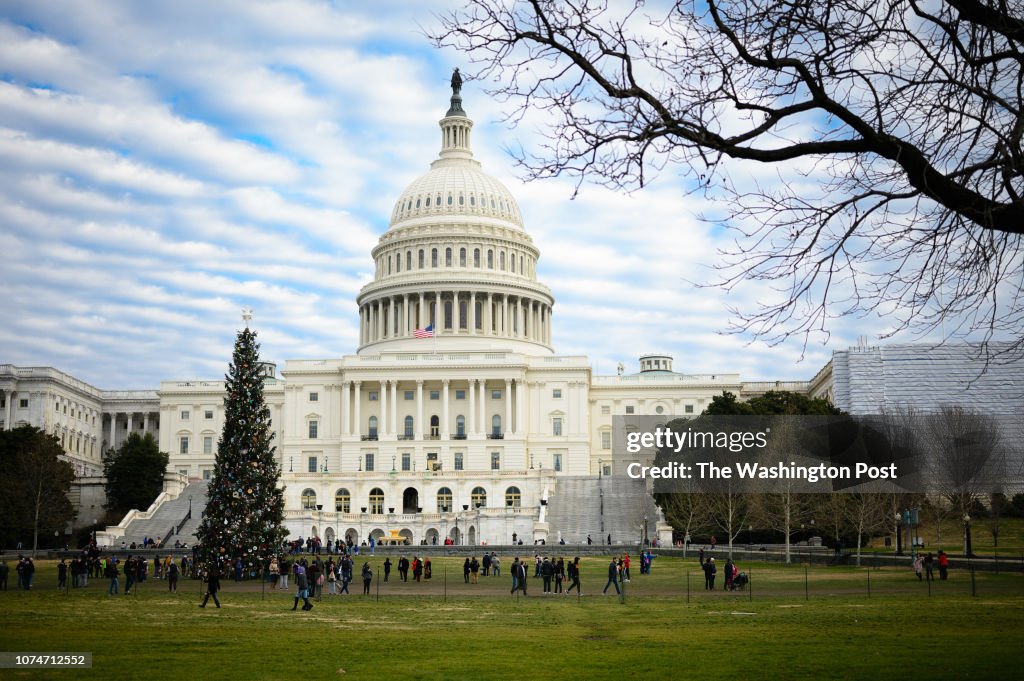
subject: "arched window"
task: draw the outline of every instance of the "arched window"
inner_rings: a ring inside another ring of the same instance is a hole
[[[459,199],[459,205],[462,206],[465,204],[465,198],[464,196],[460,194]]]
[[[387,259],[387,273],[389,276],[392,272],[392,256],[388,254]]]
[[[463,300],[459,300],[459,328],[464,329],[468,328],[468,319],[469,301]]]
[[[505,255],[505,251],[499,251],[499,269],[503,271],[506,269]]]
[[[492,438],[499,439],[501,436],[501,415],[495,414],[492,418]]]
[[[395,259],[396,272],[401,272],[402,266],[402,260],[400,252],[399,254],[396,254]]]
[[[413,417],[410,415],[405,417],[404,422],[404,435],[408,438],[412,438],[414,433],[414,422]]]
[[[316,510],[316,494],[314,490],[309,487],[302,492],[301,501],[302,508],[306,510]]]
[[[465,432],[465,416],[459,414],[456,418],[456,435],[464,437],[466,433]]]
[[[336,491],[335,498],[335,508],[336,512],[349,513],[351,508],[351,497],[349,492],[346,488],[341,488]]]
[[[427,196],[425,200],[425,205],[426,207],[430,207],[431,203],[431,197]]]
[[[436,415],[432,415],[430,418],[430,435],[432,439],[439,439],[439,417]]]
[[[452,491],[446,487],[441,487],[437,493],[437,513],[451,512],[453,509],[453,498]]]
[[[450,207],[453,203],[453,199],[452,195],[449,194],[447,197],[447,203]]]
[[[510,271],[513,273],[517,272],[516,271],[516,258],[514,254],[510,254]]]
[[[407,271],[412,269],[412,251],[410,250],[411,251],[407,251],[406,264],[406,269]]]
[[[444,328],[448,329],[452,328],[452,322],[453,310],[452,301],[447,301],[447,299],[444,303]]]
[[[521,506],[521,493],[519,487],[512,486],[507,489],[505,493],[505,507],[520,508]]]
[[[471,206],[475,206],[475,196],[471,195],[470,198],[470,204]]]
[[[418,253],[418,265],[419,269],[423,269],[425,266],[425,251],[421,248]]]
[[[465,248],[460,248],[459,255],[459,267],[465,267],[467,263],[467,253]]]
[[[480,265],[480,249],[475,247],[473,258],[473,266],[479,269]]]
[[[434,268],[438,267],[438,249],[434,247],[431,251],[431,266]]]
[[[452,249],[449,247],[445,249],[445,266],[450,267],[453,265],[453,254]]]
[[[384,514],[384,492],[379,488],[373,488],[369,494],[369,508],[371,514]]]
[[[487,494],[485,489],[481,487],[476,487],[472,490],[471,497],[471,508],[485,508],[487,505]]]
[[[416,201],[415,206],[417,209],[420,208],[421,204],[421,199],[417,198]]]
[[[524,256],[520,254],[519,259],[519,269],[521,274],[524,274]]]
[[[368,422],[368,437],[371,439],[376,440],[378,436],[378,420],[376,416],[370,416]]]
[[[487,268],[492,269],[494,268],[494,263],[493,250],[488,249],[487,254]]]

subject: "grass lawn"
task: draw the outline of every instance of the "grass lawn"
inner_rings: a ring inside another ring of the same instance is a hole
[[[356,678],[360,679],[649,678],[742,679],[956,679],[1019,678],[1024,663],[1024,577],[1019,573],[977,574],[973,598],[968,574],[953,572],[949,581],[933,583],[932,595],[905,569],[812,568],[757,565],[739,566],[752,574],[752,592],[706,592],[695,561],[657,558],[652,575],[633,574],[625,600],[601,595],[607,561],[592,557],[584,562],[584,598],[541,595],[541,579],[529,579],[530,597],[511,599],[509,577],[481,577],[478,585],[463,584],[460,559],[434,559],[434,578],[428,583],[382,583],[380,597],[324,595],[312,612],[291,612],[291,593],[262,591],[258,582],[226,583],[221,609],[198,609],[199,582],[182,580],[178,594],[167,594],[166,583],[150,579],[131,597],[107,597],[105,580],[91,580],[89,588],[57,592],[54,564],[41,563],[34,590],[0,592],[0,647],[4,651],[93,652],[92,670],[0,670],[0,678],[235,679]],[[370,559],[379,575],[382,557]]]

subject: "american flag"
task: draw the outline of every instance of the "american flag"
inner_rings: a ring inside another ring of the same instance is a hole
[[[433,325],[429,325],[422,329],[416,328],[413,334],[415,338],[430,338],[434,336]]]

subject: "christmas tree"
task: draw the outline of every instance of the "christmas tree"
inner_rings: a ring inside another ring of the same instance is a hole
[[[265,404],[263,390],[264,377],[255,332],[247,327],[238,334],[229,370],[225,378],[225,419],[216,457],[213,476],[208,489],[208,502],[197,534],[201,559],[208,564],[218,560],[242,560],[257,565],[278,550],[287,531],[283,528],[283,490],[278,487],[280,471],[275,459],[269,407]]]

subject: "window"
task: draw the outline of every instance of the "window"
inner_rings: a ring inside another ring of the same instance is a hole
[[[603,466],[603,470],[602,472],[604,476],[610,476],[611,474],[611,465],[605,465]]]
[[[439,424],[439,417],[436,415],[432,415],[430,418],[430,437],[433,439],[438,439],[440,431]]]
[[[404,436],[411,439],[414,435],[414,420],[412,416],[406,416],[404,419]]]
[[[694,409],[693,405],[685,405],[684,408],[684,413],[690,414],[694,413]]]
[[[456,452],[454,455],[454,470],[459,471],[464,470],[464,456],[462,452]]]
[[[368,437],[375,440],[378,436],[378,420],[376,416],[370,416],[368,422]]]
[[[465,437],[465,417],[462,415],[458,415],[456,418],[456,437]]]
[[[28,408],[29,404],[29,400],[27,399],[20,399],[19,402],[19,408]],[[65,405],[65,414],[67,409]]]
[[[369,495],[369,503],[370,513],[375,514],[382,514],[384,511],[384,492],[379,488],[373,488]]]
[[[367,472],[371,472],[375,470],[375,455],[372,453],[365,453],[365,463],[364,467]]]
[[[501,456],[500,452],[491,452],[491,470],[500,470]]]
[[[406,258],[406,270],[411,270],[412,268],[412,251],[407,251]],[[429,198],[428,201],[429,203]]]
[[[443,486],[437,493],[437,509],[438,513],[451,512],[453,507],[453,497],[451,489]]]
[[[60,407],[59,402],[57,403],[55,403],[55,411],[60,412]],[[0,406],[6,407],[5,406],[7,405],[3,404],[0,404]]]
[[[562,436],[562,418],[558,417],[552,418],[552,434],[555,436]]]
[[[492,399],[496,400],[500,400],[502,396],[502,391],[500,390],[493,390],[492,389],[491,394]]]
[[[512,486],[507,489],[505,493],[505,507],[520,508],[521,506],[521,492],[518,487]]]
[[[451,267],[453,263],[452,255],[453,257],[452,249],[449,247],[445,249],[445,264],[447,267]]]
[[[308,439],[318,439],[318,420],[310,420],[308,423]]]
[[[403,452],[401,455],[401,471],[411,471],[411,454],[408,452]]]
[[[601,448],[605,450],[611,450],[611,431],[602,431],[601,434]]]
[[[625,409],[625,413],[628,414],[634,414],[635,412],[635,407],[633,406],[626,406]]]
[[[317,456],[309,456],[307,462],[307,472],[314,473],[318,472],[318,460]]]
[[[203,454],[212,454],[213,439],[212,436],[204,436],[203,441]]]
[[[309,398],[308,398],[310,402],[317,402],[318,400],[318,392],[310,392],[309,394]]]
[[[455,393],[455,399],[458,400],[464,400],[466,397],[466,391],[464,390],[456,390]]]
[[[553,453],[553,467],[556,472],[562,472],[562,453]]]
[[[379,393],[376,391],[370,391],[368,394],[368,400],[371,401],[378,401],[379,397]]]
[[[349,492],[346,488],[341,488],[336,491],[335,498],[335,508],[336,512],[349,513],[351,509],[351,497]]]
[[[601,407],[601,414],[604,415],[610,415],[611,413],[611,407],[607,405]]]
[[[189,454],[189,436],[181,436],[179,442],[179,454]]]
[[[471,508],[482,508],[486,507],[487,497],[485,489],[481,487],[476,487],[472,490],[471,497]]]
[[[496,414],[492,418],[492,437],[496,438],[500,438],[501,434],[501,416]]]
[[[214,416],[214,414],[213,410],[206,410],[204,413],[204,418],[207,420],[212,420]]]
[[[560,399],[562,397],[562,393],[561,389],[553,389],[552,393],[552,397],[556,399]]]
[[[499,255],[499,269],[503,271],[506,269],[505,262],[505,252],[500,250]]]
[[[487,254],[487,268],[492,269],[494,268],[493,250],[488,249]]]
[[[467,263],[467,253],[465,248],[460,248],[459,255],[459,264],[461,267],[465,267]]]
[[[431,266],[434,268],[438,267],[438,249],[434,247],[431,251]]]
[[[418,253],[418,265],[419,269],[423,269],[425,266],[425,253],[423,249],[420,249]]]
[[[430,391],[430,395],[429,399],[432,400],[439,400],[440,398],[440,392],[438,391]]]
[[[655,412],[658,414],[663,414],[664,412],[664,407],[660,405],[656,407]]]
[[[309,487],[302,492],[301,499],[302,508],[308,510],[316,510],[316,494],[314,490]]]
[[[480,268],[480,248],[474,249],[473,262],[473,267]]]
[[[212,471],[209,469],[204,469],[202,472],[202,476],[204,480],[210,480],[212,476]]]
[[[409,401],[415,400],[414,399],[414,391],[408,390],[404,392],[404,400]]]
[[[188,410],[183,410],[180,412],[180,416],[181,420],[189,420],[190,418],[190,411]]]

